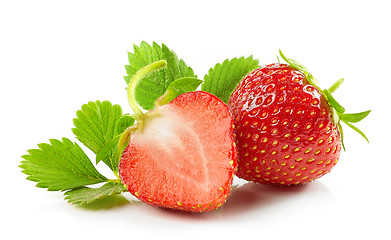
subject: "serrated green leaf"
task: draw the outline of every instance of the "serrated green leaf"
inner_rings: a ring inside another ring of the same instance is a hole
[[[165,93],[170,84],[176,79],[184,77],[197,77],[194,72],[183,60],[178,58],[174,51],[170,50],[167,46],[163,44],[161,46],[154,42],[151,46],[144,41],[140,43],[140,47],[134,45],[134,53],[128,53],[129,65],[125,66],[126,71],[128,75],[124,77],[124,78],[128,86],[130,80],[136,72],[147,65],[160,60],[164,60],[167,61],[167,66],[144,77],[135,88],[135,98],[138,104],[143,108],[147,110],[153,109],[156,100]]]
[[[107,159],[108,157],[112,157],[110,155],[116,148],[116,147],[118,144],[119,139],[121,135],[118,135],[109,141],[103,146],[101,148],[96,155],[96,163],[99,163],[99,161]]]
[[[350,123],[346,121],[342,121],[358,133],[363,137],[365,138],[368,143],[369,143],[369,141],[365,134],[359,129],[357,127]]]
[[[198,86],[202,83],[202,80],[200,80],[195,78],[185,77],[184,78],[180,78],[171,83],[167,90],[162,96],[157,99],[156,104],[157,105],[164,105],[170,102],[178,96],[186,92],[191,92],[196,90]]]
[[[216,64],[213,68],[209,69],[208,74],[205,75],[204,80],[201,86],[201,90],[208,92],[216,96],[226,103],[228,102],[229,98],[236,87],[243,78],[250,72],[255,69],[259,67],[259,61],[251,56],[246,58],[242,57],[239,58],[227,59],[221,63]]]
[[[347,122],[356,123],[362,120],[366,117],[367,117],[371,110],[367,110],[369,111],[366,111],[358,113],[353,113],[345,114],[340,115],[340,119]]]
[[[100,102],[99,100],[95,102],[91,102],[83,105],[81,110],[77,111],[76,116],[78,117],[73,120],[75,128],[72,129],[73,133],[76,135],[77,139],[90,149],[96,154],[111,140],[120,133],[118,131],[118,123],[122,116],[122,108],[118,105],[113,105],[107,101]],[[107,157],[101,160],[115,172],[118,168],[118,161],[107,156]]]
[[[98,188],[82,187],[75,189],[70,190],[65,193],[66,197],[64,198],[70,203],[84,205],[84,204],[88,204],[97,200],[108,197],[113,195],[122,193],[122,192],[126,191],[126,188],[120,183],[109,182]]]
[[[93,165],[90,160],[77,143],[72,143],[68,138],[63,138],[62,141],[54,139],[50,139],[50,144],[43,143],[38,145],[39,149],[34,149],[28,150],[28,155],[22,156],[23,160],[20,166],[23,170],[22,172],[29,176],[26,179],[37,182],[37,187],[46,188],[51,191],[62,190],[66,190],[92,184],[103,182],[107,180],[107,178],[100,174]]]

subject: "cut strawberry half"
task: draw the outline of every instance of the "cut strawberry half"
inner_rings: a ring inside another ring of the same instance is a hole
[[[168,208],[174,208],[188,211],[201,212],[215,209],[222,205],[229,194],[233,178],[237,165],[237,154],[233,136],[233,119],[227,106],[216,97],[206,92],[199,91],[182,94],[169,103],[152,110],[141,116],[136,127],[131,133],[128,146],[125,150],[120,161],[119,174],[123,183],[133,195],[142,201],[151,205]]]

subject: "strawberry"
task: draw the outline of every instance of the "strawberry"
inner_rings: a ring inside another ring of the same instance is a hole
[[[237,176],[250,181],[283,185],[302,184],[318,179],[330,171],[340,159],[342,130],[340,120],[344,122],[357,131],[367,139],[363,133],[351,124],[351,122],[358,122],[368,115],[369,111],[353,114],[344,114],[344,108],[330,95],[343,82],[340,80],[328,90],[321,91],[316,84],[313,76],[302,65],[295,61],[287,58],[280,51],[281,57],[290,64],[276,63],[255,70],[246,76],[239,84],[231,96],[228,104],[234,116],[236,138],[238,149],[238,167]]]
[[[150,205],[165,208],[172,208],[186,211],[199,212],[209,211],[218,208],[224,203],[230,192],[233,176],[237,166],[237,156],[236,147],[233,136],[233,118],[226,104],[213,95],[202,91],[183,93],[165,105],[156,104],[156,108],[136,117],[138,121],[137,125],[129,130],[129,143],[122,155],[119,167],[119,174],[122,182],[130,192],[140,200]]]

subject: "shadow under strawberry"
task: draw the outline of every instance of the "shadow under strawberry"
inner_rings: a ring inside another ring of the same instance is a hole
[[[246,183],[240,186],[233,185],[231,193],[225,204],[221,210],[223,216],[228,218],[252,212],[261,212],[265,213],[279,207],[283,210],[287,202],[294,202],[299,198],[314,199],[315,202],[319,197],[325,201],[330,200],[332,203],[333,199],[331,192],[320,182],[318,181],[310,184],[299,185],[295,186],[286,186],[268,185],[251,182]],[[279,214],[277,213],[273,210],[273,214]],[[305,208],[305,205],[300,206]],[[290,203],[289,206],[294,205]]]

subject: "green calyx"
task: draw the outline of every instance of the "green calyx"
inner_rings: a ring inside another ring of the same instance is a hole
[[[341,136],[341,142],[344,149],[345,150],[343,139],[343,130],[341,125],[341,121],[357,132],[368,142],[369,141],[365,134],[359,129],[351,123],[356,123],[364,119],[372,111],[370,110],[366,111],[357,113],[345,113],[345,109],[331,94],[340,87],[344,80],[345,79],[341,78],[334,83],[330,88],[322,90],[318,85],[317,81],[309,71],[301,64],[295,60],[285,57],[285,56],[280,49],[279,51],[280,56],[292,67],[302,72],[306,77],[309,83],[315,87],[321,92],[322,92],[325,98],[328,102],[332,108],[333,112],[333,119],[334,123],[338,126]]]

